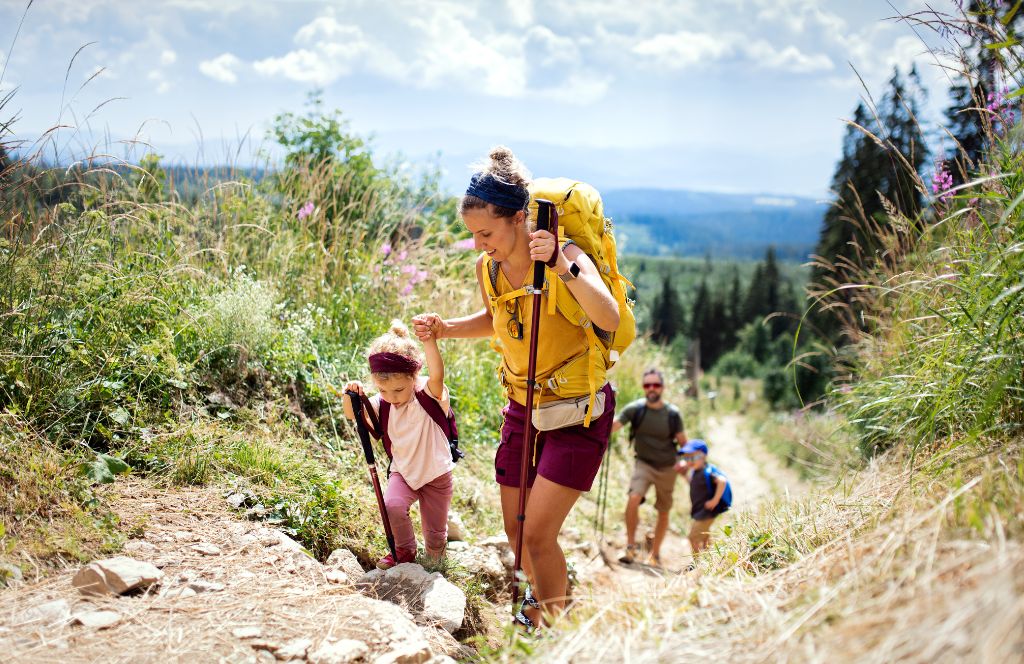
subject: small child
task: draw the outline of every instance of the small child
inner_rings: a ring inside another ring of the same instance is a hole
[[[446,547],[448,514],[453,492],[452,471],[455,465],[446,435],[419,401],[415,393],[422,392],[439,403],[445,414],[450,413],[449,392],[444,383],[444,365],[434,336],[423,340],[423,354],[410,335],[407,327],[399,321],[393,321],[390,331],[372,342],[368,356],[372,380],[379,393],[368,400],[379,420],[381,399],[390,404],[386,425],[391,445],[392,463],[384,498],[395,541],[397,560],[389,553],[377,563],[377,568],[384,569],[415,560],[417,544],[409,509],[419,499],[425,551],[428,556],[436,560],[441,558]],[[364,395],[363,384],[353,380],[344,388]],[[350,401],[346,399],[344,403],[346,418],[355,419]],[[419,376],[424,354],[429,376]]]
[[[710,530],[715,517],[729,509],[732,499],[731,487],[726,476],[717,468],[705,461],[709,449],[703,440],[691,440],[684,445],[679,452],[682,458],[676,465],[677,473],[688,476],[690,484],[691,513],[693,524],[688,537],[694,559],[699,552],[707,548],[710,542]]]

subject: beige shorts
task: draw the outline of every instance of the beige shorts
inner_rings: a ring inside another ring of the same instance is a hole
[[[654,485],[656,494],[655,509],[660,512],[668,512],[672,506],[674,487],[678,476],[673,465],[662,470],[636,458],[634,472],[630,482],[628,494],[645,496],[652,484]]]

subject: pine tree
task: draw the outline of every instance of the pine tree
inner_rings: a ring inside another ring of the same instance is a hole
[[[672,284],[670,276],[666,274],[663,278],[662,290],[659,295],[655,297],[651,309],[651,335],[654,340],[665,344],[669,343],[682,331],[684,324],[682,313],[682,308],[679,297]]]
[[[888,90],[876,112],[872,112],[863,103],[859,103],[844,138],[843,155],[837,166],[832,183],[836,198],[824,216],[812,278],[818,292],[823,293],[856,278],[859,271],[870,267],[878,258],[882,249],[878,231],[889,224],[886,201],[908,218],[915,219],[923,207],[923,195],[916,178],[928,156],[917,117],[924,95],[916,69],[912,68],[905,80],[897,68],[888,84]],[[835,315],[819,314],[817,324],[836,341],[841,326]],[[849,291],[840,291],[834,299],[842,300],[844,315],[856,317]]]

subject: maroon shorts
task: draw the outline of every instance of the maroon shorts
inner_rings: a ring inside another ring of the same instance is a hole
[[[580,491],[589,491],[598,472],[608,443],[614,418],[615,400],[610,384],[606,384],[602,389],[606,396],[604,413],[587,427],[581,425],[537,433],[534,456],[530,464],[528,486],[532,487],[537,474],[554,483]],[[504,422],[501,431],[501,442],[495,458],[496,481],[502,486],[519,487],[525,418],[525,406],[510,400],[503,410]]]

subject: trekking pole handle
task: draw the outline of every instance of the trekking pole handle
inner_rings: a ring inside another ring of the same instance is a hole
[[[375,459],[371,444],[369,432],[363,417],[362,403],[360,395],[353,390],[347,390],[346,393],[350,400],[358,434],[364,454],[367,465],[375,465]]]
[[[538,205],[537,220],[537,230],[547,231],[551,228],[551,223],[554,213],[554,203],[548,200],[538,198],[536,201]],[[533,288],[538,291],[543,288],[544,282],[545,263],[537,260],[534,264]],[[557,246],[558,238],[555,238],[557,252]]]

